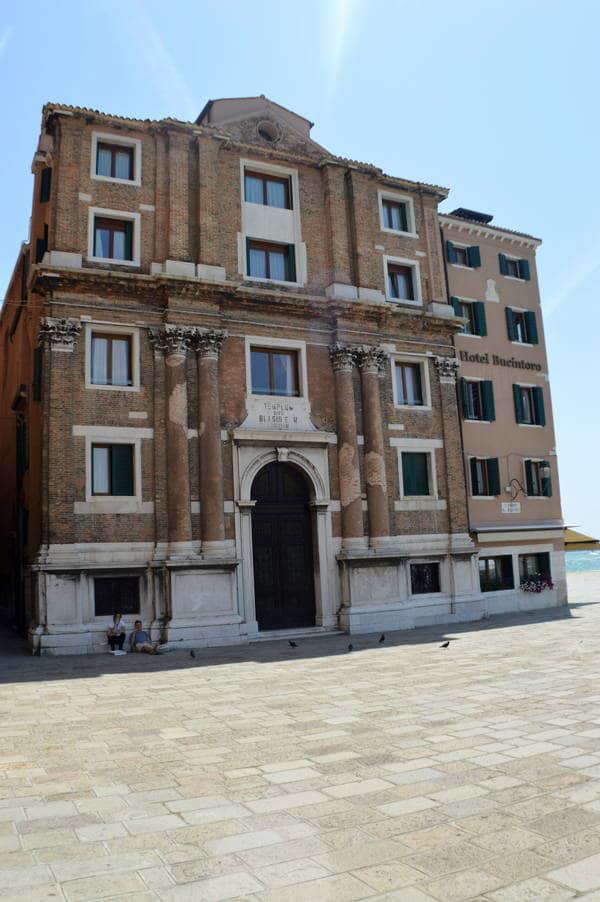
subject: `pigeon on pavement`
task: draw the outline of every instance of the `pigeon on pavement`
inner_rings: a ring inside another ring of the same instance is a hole
[[[443,643],[440,647],[441,648],[446,648],[448,647],[450,643],[448,639],[447,641]]]
[[[196,656],[196,654],[194,650],[190,650],[190,656],[193,658],[197,657]]]
[[[288,640],[289,644],[291,648],[296,648],[299,646],[294,641],[290,640]]]
[[[380,643],[378,644],[382,644],[384,642],[385,642],[386,637],[384,633],[382,633],[378,641]]]

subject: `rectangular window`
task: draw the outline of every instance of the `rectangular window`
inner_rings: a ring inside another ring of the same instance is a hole
[[[506,316],[508,337],[510,341],[532,344],[538,344],[538,337],[536,317],[534,311],[519,311],[506,307]]]
[[[463,414],[464,419],[490,422],[495,420],[495,408],[493,390],[493,386],[491,380],[473,380],[461,379],[461,386]]]
[[[130,181],[134,181],[134,148],[118,144],[113,144],[102,142],[98,142],[96,150],[96,175]]]
[[[456,245],[447,239],[446,244],[446,255],[449,263],[471,268],[477,268],[481,266],[481,258],[479,246],[468,246],[468,247]]]
[[[130,336],[124,336],[116,334],[108,334],[92,333],[91,340],[91,383],[97,385],[128,386],[132,385],[132,341]]]
[[[512,558],[510,554],[499,556],[480,558],[479,563],[480,588],[482,592],[488,592],[514,589],[514,579]]]
[[[516,278],[519,278],[519,271],[518,260],[507,258],[506,263],[506,275]]]
[[[409,232],[409,224],[407,206],[404,202],[387,199],[382,199],[383,223],[383,228],[401,232]]]
[[[551,579],[550,561],[550,555],[547,551],[543,553],[539,553],[519,555],[519,573],[520,583],[544,581]]]
[[[499,268],[502,275],[526,281],[530,281],[530,269],[528,260],[524,259],[518,259],[507,257],[505,254],[499,253]]]
[[[122,220],[95,216],[94,221],[94,256],[98,258],[129,261],[133,260],[133,222],[129,220]]]
[[[41,170],[40,185],[40,202],[45,203],[50,200],[51,192],[51,186],[52,170],[49,166]]]
[[[544,460],[525,460],[526,488],[528,496],[535,497],[552,497],[551,469],[549,462]]]
[[[418,496],[430,496],[429,460],[430,456],[429,452],[409,452],[403,451],[401,454],[402,465],[403,495],[407,497]]]
[[[290,179],[286,177],[280,177],[264,173],[245,170],[244,175],[244,196],[246,202],[287,209],[292,209]]]
[[[399,300],[416,301],[415,293],[414,268],[409,265],[402,265],[391,263],[387,263],[388,281],[388,289],[390,297]]]
[[[134,477],[133,472],[134,446],[125,444],[93,444],[91,448],[92,460],[92,494],[110,496],[134,496]]]
[[[440,575],[438,563],[419,563],[410,565],[411,587],[412,595],[421,594],[440,593]]]
[[[500,494],[499,463],[497,458],[471,458],[470,463],[472,496],[495,496]]]
[[[546,421],[545,416],[543,393],[543,389],[540,387],[513,385],[513,391],[516,420],[518,424],[544,426]]]
[[[140,613],[139,582],[139,577],[95,577],[94,582],[94,609],[95,616],[109,617],[116,613],[121,613],[125,616],[130,615],[136,615]]]
[[[423,406],[422,369],[421,364],[415,363],[396,362],[395,368],[396,405],[400,406]]]
[[[451,297],[450,301],[453,307],[455,315],[466,319],[467,321],[461,329],[462,334],[476,335],[483,336],[487,335],[487,326],[484,303],[480,301],[466,301],[456,297]]]
[[[253,394],[284,396],[299,396],[298,361],[298,356],[296,351],[277,350],[268,348],[251,348],[251,372],[252,390]]]
[[[260,279],[292,282],[296,281],[294,250],[293,245],[282,245],[252,240],[248,240],[247,247],[247,268],[249,276]]]

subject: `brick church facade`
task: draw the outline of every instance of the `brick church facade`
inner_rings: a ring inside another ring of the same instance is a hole
[[[32,647],[53,655],[105,648],[105,625],[114,608],[143,620],[155,638],[178,647],[245,642],[262,635],[338,629],[359,632],[468,620],[535,602],[517,589],[497,607],[480,582],[480,537],[470,529],[469,492],[457,382],[456,336],[466,320],[451,298],[438,207],[448,194],[443,188],[389,176],[376,167],[334,156],[311,139],[309,121],[262,97],[209,101],[195,123],[131,120],[80,108],[46,105],[33,166],[35,185],[30,239],[21,249],[0,321],[2,447],[0,485],[6,616],[28,633]],[[564,602],[559,529],[560,508],[556,480],[554,533],[544,534],[556,577],[542,603]]]

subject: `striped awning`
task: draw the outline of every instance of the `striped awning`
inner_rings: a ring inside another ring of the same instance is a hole
[[[600,550],[600,541],[594,538],[570,528],[565,528],[564,533],[564,543],[565,551],[573,551]]]

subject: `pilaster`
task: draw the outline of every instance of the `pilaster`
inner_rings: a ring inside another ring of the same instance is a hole
[[[439,380],[444,448],[444,456],[447,490],[447,501],[449,534],[468,533],[468,513],[458,404],[456,390],[456,378],[460,364],[456,358],[447,356],[437,356],[434,361]]]
[[[369,542],[371,546],[384,545],[389,542],[390,531],[383,426],[379,380],[386,363],[387,355],[382,349],[362,347],[357,355],[361,378],[363,405],[363,423],[365,439],[365,476],[368,505],[369,535]]]

